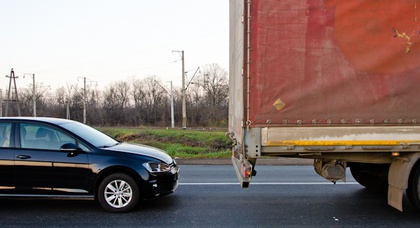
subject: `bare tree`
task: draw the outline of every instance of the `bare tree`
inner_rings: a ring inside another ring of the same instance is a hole
[[[201,125],[203,114],[201,109],[203,101],[202,97],[203,97],[204,92],[203,91],[203,87],[200,83],[200,79],[198,77],[193,83],[188,86],[187,95],[187,101],[188,99],[187,106],[188,114],[189,126],[194,126]]]
[[[169,93],[164,87],[160,79],[155,76],[149,76],[143,79],[137,79],[133,77],[131,81],[125,80],[118,81],[105,87],[104,91],[99,91],[97,87],[88,86],[86,90],[87,112],[87,123],[94,125],[121,125],[134,126],[141,125],[168,126],[171,122]],[[227,72],[217,64],[211,64],[201,67],[201,75],[197,75],[189,86],[186,93],[188,126],[227,126],[228,98]],[[83,121],[83,101],[85,94],[84,88],[79,88],[77,84],[59,88],[52,94],[38,90],[37,97],[37,116],[51,116],[65,118],[67,110],[67,103],[69,103],[71,120]],[[31,116],[33,107],[32,91],[30,87],[20,90],[20,102],[22,109],[22,115]],[[181,92],[178,88],[174,92],[175,104],[175,120],[181,121]]]
[[[128,104],[129,106],[130,100],[129,95],[130,87],[129,83],[124,81],[119,81],[112,85],[108,86],[105,90],[103,104],[105,121],[113,125],[125,125],[125,120]]]
[[[56,89],[54,98],[53,99],[51,103],[50,109],[60,117],[65,118],[66,116],[66,112],[68,96],[66,89],[63,86]]]
[[[71,98],[71,107],[70,111],[71,115],[71,119],[73,119],[82,122],[83,120],[83,108],[84,104],[83,99],[84,99],[83,94],[83,90],[82,88],[78,88],[77,85],[76,86],[72,86],[73,90],[72,94],[70,94]]]
[[[145,78],[143,82],[145,86],[144,89],[145,95],[145,103],[147,108],[148,109],[144,111],[147,113],[148,120],[147,122],[155,125],[159,122],[165,119],[165,114],[166,110],[164,110],[167,100],[164,99],[166,92],[160,85],[162,84],[160,80],[158,80],[156,76],[150,76]]]
[[[103,125],[105,124],[103,118],[103,113],[101,109],[101,101],[100,92],[97,87],[92,87],[94,88],[90,88],[87,92],[87,113],[88,113],[87,117],[88,123],[90,123],[96,125]]]
[[[132,85],[133,89],[132,90],[132,94],[134,102],[133,112],[131,116],[133,117],[133,121],[135,125],[145,124],[146,122],[146,116],[144,115],[144,111],[146,108],[146,95],[143,80],[137,79],[134,78],[132,81]]]
[[[227,123],[228,101],[228,89],[227,72],[217,64],[211,64],[203,67],[202,70],[202,77],[199,77],[199,83],[202,87],[204,91],[204,95],[203,99],[204,103],[201,104],[205,111],[202,115],[206,117],[207,124],[211,126],[215,126],[224,125]]]
[[[33,107],[33,97],[31,88],[22,88],[24,89],[19,89],[18,94],[19,92],[19,98],[21,113],[24,116],[31,116]]]
[[[39,86],[40,88],[44,88],[44,90],[38,90],[35,95],[37,112],[37,116],[55,116],[60,117],[56,113],[48,108],[46,107],[53,107],[55,102],[49,92],[48,87],[43,86],[41,82]],[[28,88],[19,89],[18,93],[20,98],[19,103],[20,103],[21,113],[24,116],[32,116],[34,112],[33,93],[33,89],[32,85],[29,85]]]

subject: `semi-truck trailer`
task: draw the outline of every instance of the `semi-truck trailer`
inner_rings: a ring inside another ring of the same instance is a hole
[[[314,170],[321,176],[333,182],[344,180],[349,169],[357,182],[369,189],[388,192],[388,204],[402,211],[404,192],[415,207],[420,210],[420,2],[404,0],[356,0],[352,1],[332,0],[230,0],[229,107],[229,136],[233,139],[232,162],[242,187],[247,188],[256,172],[258,159],[265,156],[313,159]]]

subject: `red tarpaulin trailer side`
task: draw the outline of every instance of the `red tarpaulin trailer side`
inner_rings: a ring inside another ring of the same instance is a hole
[[[358,124],[420,124],[420,2],[404,0],[360,1],[323,0],[252,0],[250,7],[250,22],[250,41],[249,76],[249,91],[249,119],[252,126],[265,126],[268,122],[272,126],[280,126],[294,124],[310,125],[335,124],[345,125]],[[247,99],[245,88],[243,96]],[[244,58],[244,66],[248,60]]]

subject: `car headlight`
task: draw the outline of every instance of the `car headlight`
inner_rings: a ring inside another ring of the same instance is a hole
[[[171,166],[165,163],[163,163],[147,162],[142,165],[148,170],[148,171],[152,173],[167,172],[171,171]]]

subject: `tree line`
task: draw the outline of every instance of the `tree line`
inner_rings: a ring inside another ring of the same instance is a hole
[[[132,78],[127,80],[120,80],[108,85],[101,92],[96,86],[88,85],[86,89],[76,85],[69,85],[60,87],[53,92],[44,93],[40,92],[36,93],[37,116],[68,118],[82,122],[84,106],[86,109],[86,122],[90,125],[113,126],[154,126],[167,127],[171,126],[171,90],[163,88],[164,83],[157,76],[149,76],[143,79]],[[186,88],[187,127],[226,127],[228,115],[228,85],[227,72],[217,64],[209,64],[201,68],[201,74],[193,78]],[[18,90],[19,104],[22,116],[33,116],[33,91],[32,86]],[[180,89],[173,89],[174,118],[176,126],[181,126],[182,114],[182,98]],[[8,116],[17,116],[17,105],[9,101]],[[3,99],[3,108],[7,102]],[[86,97],[86,105],[83,101]]]

